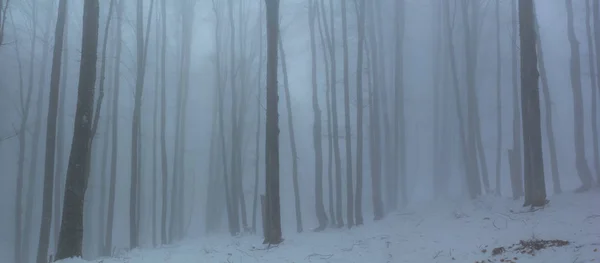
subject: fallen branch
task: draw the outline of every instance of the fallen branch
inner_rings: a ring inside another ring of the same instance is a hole
[[[304,258],[306,259],[304,260],[309,260],[307,261],[312,262],[312,257],[319,257],[319,259],[324,260],[331,259],[329,258],[333,257],[333,254],[323,254],[313,253]]]

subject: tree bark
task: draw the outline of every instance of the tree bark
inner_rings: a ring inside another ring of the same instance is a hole
[[[78,103],[76,109],[74,131],[66,182],[64,204],[63,214],[57,254],[54,260],[59,260],[82,255],[83,223],[83,208],[85,192],[87,187],[87,178],[81,175],[85,173],[86,167],[86,157],[91,148],[91,120],[94,98],[94,89],[96,78],[97,51],[99,19],[99,4],[97,0],[84,1],[82,52],[78,91]],[[57,26],[56,42],[54,51],[62,49],[62,27]],[[61,14],[56,25],[64,24],[65,14]],[[53,65],[60,65],[60,56],[55,55]],[[38,263],[46,262],[45,259],[40,259],[38,252]],[[56,131],[54,126],[47,131]],[[58,87],[58,77],[56,77],[56,83]]]
[[[115,55],[113,77],[113,85],[112,112],[113,114],[111,131],[112,135],[111,148],[111,160],[108,203],[106,230],[104,244],[104,248],[102,254],[105,256],[111,256],[112,254],[113,230],[115,215],[116,184],[118,155],[118,140],[118,118],[119,114],[120,80],[121,76],[120,71],[122,47],[122,29],[124,6],[124,1],[120,0],[117,6],[116,14],[117,18],[117,24],[115,32]]]
[[[523,184],[524,182],[522,160],[523,160],[521,142],[522,144],[521,126],[519,98],[518,67],[518,55],[517,48],[518,30],[517,1],[511,1],[511,17],[512,23],[511,40],[511,66],[512,74],[511,74],[513,90],[513,97],[512,101],[513,107],[513,139],[512,154],[508,157],[512,164],[510,169],[511,173],[511,179],[512,197],[516,200],[523,196]]]
[[[500,22],[500,6],[499,1],[495,1],[496,32],[496,58],[497,62],[496,67],[496,92],[497,124],[496,158],[495,177],[495,192],[497,196],[501,196],[501,183],[502,139],[502,107],[501,80],[502,76],[501,63],[502,65],[501,53]]]
[[[562,192],[558,167],[558,161],[554,134],[552,112],[552,103],[550,94],[549,83],[546,72],[542,42],[540,36],[538,23],[536,17],[536,26],[537,38],[536,38],[538,61],[538,67],[541,81],[543,98],[544,98],[545,114],[545,125],[550,154],[551,169],[554,193],[559,194]]]
[[[590,73],[591,85],[591,118],[593,149],[593,164],[596,175],[600,178],[600,152],[599,148],[598,127],[598,117],[597,119],[598,111],[598,97],[597,99],[599,86],[596,78],[592,72],[596,72],[596,66],[594,62],[595,55],[594,46],[594,42],[591,25],[592,23],[591,11],[590,7],[591,5],[589,0],[586,0],[586,27],[588,51],[589,66],[591,74]]]
[[[546,199],[541,138],[540,110],[539,101],[537,58],[536,45],[536,37],[533,0],[519,0],[520,44],[521,70],[522,117],[524,149],[524,161],[525,189],[525,201],[524,206],[542,206],[547,203]]]
[[[265,0],[267,27],[267,101],[266,138],[266,153],[265,157],[266,163],[266,227],[264,244],[275,245],[283,242],[281,226],[279,187],[279,144],[278,139],[279,135],[278,120],[278,103],[277,80],[277,42],[279,34],[279,0]]]
[[[573,93],[574,119],[574,135],[575,157],[577,172],[582,183],[581,187],[577,189],[578,192],[587,191],[592,185],[592,180],[591,171],[588,165],[585,154],[584,116],[583,101],[580,64],[580,56],[579,43],[576,37],[574,27],[572,0],[566,0],[568,37],[570,45],[571,56],[570,63],[570,82]]]
[[[365,36],[365,19],[366,7],[365,0],[359,0],[356,11],[357,11],[358,31],[357,63],[356,82],[357,106],[357,132],[356,175],[356,193],[354,203],[355,208],[354,210],[355,222],[357,226],[363,225],[364,222],[362,212],[362,200],[363,178],[363,118],[363,87],[362,89],[363,81],[363,61]]]
[[[341,0],[342,26],[343,59],[343,70],[344,100],[345,122],[345,134],[346,166],[346,190],[347,204],[346,208],[347,216],[347,225],[349,229],[354,225],[354,204],[352,168],[353,163],[352,158],[352,141],[351,137],[350,104],[349,72],[348,57],[348,47],[347,24],[347,14],[346,1],[345,0]]]

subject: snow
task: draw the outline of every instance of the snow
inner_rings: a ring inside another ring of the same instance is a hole
[[[370,263],[389,262],[499,262],[539,262],[547,263],[600,262],[600,191],[596,189],[590,193],[580,194],[567,193],[551,197],[548,206],[533,212],[521,207],[521,201],[487,196],[475,201],[462,202],[449,200],[414,205],[401,212],[389,214],[385,219],[377,222],[367,220],[366,225],[350,229],[329,229],[323,232],[284,233],[285,242],[278,246],[269,248],[261,244],[262,238],[255,236],[232,238],[228,236],[211,236],[157,249],[137,249],[114,258],[97,259],[94,263],[160,263],[249,262],[281,263],[292,262],[337,262],[341,263],[362,262]],[[532,238],[541,239],[559,239],[569,241],[568,246],[545,248],[532,255],[509,251],[492,257],[492,250],[497,247],[506,247]],[[90,263],[79,259],[68,259],[60,263]]]

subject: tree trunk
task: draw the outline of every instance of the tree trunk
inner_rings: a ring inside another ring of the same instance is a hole
[[[263,67],[263,27],[259,25],[259,59],[257,83],[257,119],[257,128],[255,144],[256,144],[255,153],[255,169],[254,188],[253,201],[252,224],[251,230],[255,235],[256,231],[256,219],[257,213],[258,191],[258,187],[260,167],[259,168],[260,158],[260,139],[261,117],[262,113],[261,106],[262,89]],[[263,21],[263,16],[262,1],[259,1],[259,19],[258,24],[260,25]]]
[[[519,0],[520,43],[521,69],[522,120],[524,140],[525,166],[525,202],[524,206],[542,206],[547,203],[546,196],[543,165],[543,161],[541,139],[541,128],[539,99],[537,62],[535,20],[533,0]]]
[[[517,6],[517,1],[511,1],[511,18],[512,24],[511,38],[512,42],[511,47],[511,63],[512,74],[511,74],[513,90],[513,97],[512,101],[513,107],[513,139],[512,154],[508,159],[512,160],[511,173],[511,179],[512,197],[516,200],[523,196],[523,182],[524,184],[522,160],[523,160],[521,142],[522,144],[520,111],[521,108],[519,104],[518,62],[517,43],[518,36],[517,33],[519,29],[518,27]]]
[[[574,137],[575,155],[577,172],[582,183],[581,187],[577,189],[578,192],[587,191],[592,185],[592,178],[591,171],[588,165],[585,154],[584,116],[583,102],[580,65],[580,56],[579,43],[576,37],[574,28],[573,15],[572,0],[566,0],[568,37],[570,45],[571,54],[570,67],[570,73],[571,87],[573,92],[574,118]]]
[[[267,96],[266,143],[266,202],[266,233],[264,243],[271,245],[279,244],[283,241],[282,236],[281,225],[279,189],[279,144],[278,139],[279,135],[278,120],[278,103],[277,80],[277,42],[279,34],[279,0],[265,0],[267,24]]]
[[[311,59],[311,74],[312,96],[313,122],[313,148],[315,155],[315,209],[317,218],[319,225],[316,229],[316,231],[323,231],[327,226],[327,221],[328,221],[323,202],[323,167],[322,144],[322,122],[321,111],[318,100],[317,79],[317,54],[315,36],[315,20],[318,16],[318,7],[316,1],[309,1],[309,20]],[[289,98],[288,94],[286,94],[286,100]],[[283,59],[283,51],[282,54],[282,61]]]
[[[592,21],[590,7],[591,5],[589,0],[586,0],[586,27],[588,51],[589,67],[591,74],[590,73],[591,85],[591,118],[593,149],[593,165],[596,172],[597,176],[600,176],[600,154],[599,145],[597,117],[598,111],[598,85],[597,80],[593,73],[596,72],[596,66],[594,62],[594,52],[594,42],[591,25]]]
[[[364,222],[362,212],[362,199],[363,177],[363,106],[363,62],[365,30],[365,19],[366,7],[365,0],[360,0],[357,6],[358,35],[357,60],[356,85],[357,103],[357,137],[356,141],[357,141],[356,180],[356,193],[354,202],[355,210],[354,209],[355,222],[357,226],[363,225]]]
[[[327,22],[325,18],[325,14],[324,1],[320,1],[320,6],[315,2],[316,16],[318,24],[322,53],[323,51],[323,58],[325,71],[326,93],[326,99],[327,128],[328,148],[328,166],[327,170],[328,180],[328,207],[330,218],[329,222],[332,226],[336,224],[336,221],[334,205],[333,170],[333,141],[331,137],[332,132],[331,123],[331,104],[330,93],[331,89],[330,70],[329,60],[326,52],[329,46],[325,41],[329,42],[329,36]],[[321,18],[323,19],[323,23],[321,22]],[[321,12],[321,15],[317,14]],[[325,32],[325,37],[323,32]]]
[[[331,100],[332,116],[333,146],[335,169],[336,201],[336,211],[337,227],[343,227],[344,225],[342,213],[342,180],[341,161],[339,145],[339,141],[337,105],[337,90],[336,85],[337,81],[336,56],[335,46],[334,15],[334,7],[333,0],[330,0],[330,35],[331,37],[329,43],[330,47],[329,49],[330,53],[331,71]]]
[[[166,107],[167,109],[166,100],[166,57],[167,35],[167,25],[166,0],[161,0],[161,24],[162,36],[160,56],[161,70],[160,74],[161,82],[161,111],[160,122],[161,132],[160,136],[161,154],[161,187],[162,191],[161,196],[161,218],[160,222],[161,226],[161,244],[164,245],[168,243],[167,222],[167,213],[168,209],[167,205],[168,199],[168,168],[166,142]]]
[[[596,63],[596,73],[595,71],[596,78],[597,88],[600,89],[600,1],[593,1],[592,8],[594,37],[594,44]],[[597,167],[596,169],[597,185],[600,186],[600,167]],[[599,156],[596,160],[597,163],[600,163]]]
[[[499,1],[495,1],[496,32],[496,58],[497,62],[496,67],[496,92],[497,124],[497,142],[496,150],[495,185],[495,191],[497,196],[501,196],[501,174],[502,148],[502,105],[501,82],[502,75],[501,66],[502,62],[501,55],[501,42],[500,33],[501,29],[500,22],[500,6]]]
[[[394,28],[395,42],[395,61],[394,82],[395,86],[394,95],[395,100],[394,107],[396,118],[394,118],[394,159],[393,166],[394,166],[392,178],[386,185],[389,193],[391,192],[388,209],[397,209],[398,192],[397,188],[399,183],[401,188],[403,205],[406,205],[408,200],[407,194],[406,165],[406,126],[404,104],[404,60],[403,56],[405,23],[405,5],[404,0],[399,0],[395,2],[395,24]]]
[[[377,50],[377,41],[375,33],[375,21],[374,3],[370,4],[371,9],[369,17],[370,30],[369,31],[370,35],[369,38],[370,50],[366,52],[367,54],[368,65],[370,65],[369,76],[370,80],[368,81],[369,85],[368,91],[369,93],[369,131],[370,161],[372,184],[372,196],[374,220],[379,220],[383,218],[384,214],[383,201],[382,203],[381,190],[381,150],[380,132],[378,96],[379,81],[377,77],[377,72],[379,72]]]
[[[74,131],[66,182],[66,188],[63,209],[62,221],[57,254],[54,260],[59,260],[82,255],[83,223],[83,208],[85,192],[87,187],[87,177],[81,176],[87,168],[86,157],[91,148],[91,121],[94,98],[94,89],[96,78],[97,51],[99,19],[99,4],[97,0],[84,1],[82,53],[78,91],[78,104],[76,109]],[[59,18],[57,22],[57,29],[55,51],[62,49],[62,27],[65,16],[59,12]],[[55,55],[53,65],[60,65],[60,56]],[[46,262],[45,259],[39,259],[38,263]],[[54,126],[47,131],[56,131]],[[58,76],[55,83],[58,88]]]
[[[354,224],[354,204],[352,168],[353,163],[352,158],[352,150],[351,152],[352,144],[351,134],[350,109],[350,99],[349,76],[348,53],[347,19],[346,0],[341,0],[342,24],[343,61],[343,70],[344,100],[345,122],[345,134],[346,166],[346,190],[347,204],[346,208],[348,224],[347,225],[350,229]]]
[[[537,17],[535,21],[536,25],[537,38],[536,38],[538,62],[538,67],[540,75],[542,88],[542,93],[544,97],[546,133],[549,147],[553,188],[555,194],[559,194],[562,192],[558,167],[558,162],[553,125],[552,110],[552,104],[547,76],[545,66],[543,49],[539,31]]]
[[[17,58],[19,77],[19,87],[21,98],[23,98],[23,92],[27,90],[26,98],[25,101],[20,100],[20,104],[22,115],[18,135],[19,146],[18,157],[18,161],[15,204],[15,208],[14,212],[15,217],[14,234],[14,259],[15,263],[20,263],[24,262],[22,259],[22,210],[23,188],[26,139],[26,132],[29,115],[30,106],[32,91],[32,85],[26,90],[24,86],[23,73],[23,69],[19,46],[21,45],[15,45],[15,50]],[[17,29],[14,21],[12,21],[15,36],[17,36]]]
[[[105,256],[112,256],[112,239],[115,214],[116,185],[117,169],[119,146],[118,142],[119,104],[120,80],[121,76],[120,72],[122,45],[122,26],[124,7],[124,1],[120,0],[117,6],[117,24],[115,32],[115,64],[113,74],[113,86],[112,111],[114,117],[112,119],[112,127],[111,131],[112,135],[111,148],[111,160],[108,203],[106,230],[104,244],[104,248],[102,254]]]

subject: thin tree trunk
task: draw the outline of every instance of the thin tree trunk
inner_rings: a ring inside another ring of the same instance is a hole
[[[317,218],[319,225],[314,231],[323,231],[327,226],[327,221],[328,221],[323,202],[323,167],[322,144],[322,115],[318,100],[317,79],[317,54],[315,36],[315,21],[318,17],[318,4],[314,1],[309,1],[309,21],[311,53],[311,74],[312,96],[313,122],[313,149],[315,153],[315,209]]]
[[[568,37],[570,45],[571,54],[570,67],[570,73],[571,87],[573,92],[574,120],[574,137],[575,155],[577,172],[582,183],[581,187],[577,189],[578,192],[587,191],[592,185],[592,179],[591,172],[586,159],[585,154],[584,116],[582,89],[580,63],[580,56],[579,43],[576,37],[574,28],[573,15],[572,0],[566,0]]]
[[[111,256],[112,252],[113,232],[115,216],[116,183],[119,146],[118,139],[118,128],[120,80],[121,76],[120,71],[122,46],[122,42],[118,40],[122,39],[122,26],[124,7],[124,1],[120,0],[117,6],[117,24],[115,34],[115,55],[113,77],[113,86],[112,111],[113,115],[112,122],[111,160],[108,204],[106,231],[104,243],[104,248],[102,254],[105,256]]]
[[[513,97],[512,101],[513,107],[513,145],[508,155],[510,167],[512,195],[514,200],[516,200],[523,196],[524,191],[523,184],[524,182],[522,160],[522,134],[520,114],[519,95],[518,70],[518,61],[517,42],[518,32],[517,1],[511,1],[511,17],[512,23],[511,40],[511,66],[512,74],[511,74],[513,90]]]
[[[347,216],[347,225],[350,229],[354,224],[354,204],[352,168],[353,163],[352,158],[352,150],[351,152],[352,144],[351,134],[350,111],[350,99],[349,76],[348,53],[347,19],[346,0],[341,0],[342,26],[343,59],[343,69],[344,101],[345,123],[345,134],[346,166],[346,190],[347,204],[346,208]]]
[[[62,188],[64,184],[65,164],[64,156],[66,152],[65,145],[65,115],[66,117],[65,104],[66,98],[69,67],[68,45],[63,48],[62,60],[61,81],[60,85],[58,110],[56,152],[56,166],[54,188],[53,226],[54,230],[53,235],[53,239],[54,253],[57,248],[60,229],[62,209],[62,202],[63,192]],[[66,22],[64,28],[64,40],[62,41],[68,40],[67,31],[68,33],[68,22]],[[65,8],[68,13],[68,4]]]
[[[334,205],[333,170],[333,141],[331,137],[332,132],[331,123],[331,101],[330,96],[331,86],[330,73],[329,69],[330,67],[327,52],[329,46],[325,43],[329,41],[329,36],[327,24],[325,17],[324,1],[320,1],[320,10],[318,5],[315,1],[316,15],[318,25],[321,45],[321,49],[323,53],[323,59],[324,63],[326,84],[326,103],[327,125],[328,151],[328,166],[327,170],[328,176],[328,207],[330,218],[329,222],[332,226],[336,224],[336,221]],[[325,33],[326,37],[324,37],[323,30]],[[323,23],[321,23],[321,18],[323,19]]]
[[[373,204],[374,220],[378,220],[382,219],[384,215],[384,211],[381,193],[381,153],[380,148],[381,144],[380,137],[380,133],[378,97],[378,92],[376,89],[380,88],[377,76],[378,69],[377,43],[377,39],[375,35],[374,8],[374,3],[370,3],[370,7],[369,24],[370,24],[369,37],[370,50],[366,52],[370,67],[369,73],[370,81],[368,81],[369,85],[369,130],[370,138],[369,142],[370,150],[370,161],[372,184],[372,200]]]
[[[355,208],[355,222],[357,226],[363,225],[364,222],[362,212],[362,199],[363,177],[363,106],[363,60],[365,36],[365,19],[366,7],[365,0],[360,0],[357,6],[358,33],[357,62],[356,83],[357,105],[357,140],[356,180],[356,193],[354,202]]]
[[[75,116],[74,134],[72,144],[65,188],[70,190],[65,191],[62,221],[57,254],[54,260],[59,260],[82,255],[83,225],[83,206],[88,177],[80,176],[86,172],[86,157],[91,148],[91,121],[94,98],[94,89],[96,78],[97,51],[99,19],[99,4],[97,0],[84,1],[82,53],[78,91],[78,103]],[[64,25],[64,14],[59,13],[57,28],[55,51],[62,49],[62,26],[58,25]],[[60,56],[55,55],[53,65],[60,66]],[[38,253],[38,263],[46,262],[44,258],[40,258],[40,253]],[[57,104],[58,95],[56,91],[54,102],[49,105]],[[58,92],[58,77],[56,77],[55,84]],[[55,131],[55,127],[49,127],[48,131]]]
[[[553,125],[552,110],[552,103],[549,86],[549,82],[547,76],[545,66],[544,55],[542,43],[540,36],[538,23],[536,17],[536,28],[537,36],[536,40],[537,44],[538,66],[540,76],[545,107],[545,125],[550,154],[551,172],[552,173],[553,189],[555,194],[559,194],[563,191],[561,190],[560,177],[558,167],[558,162]]]
[[[167,109],[166,100],[166,58],[167,36],[167,25],[166,0],[161,0],[161,24],[162,36],[160,56],[161,64],[161,70],[160,74],[161,82],[161,111],[160,122],[161,132],[160,136],[161,152],[161,187],[162,191],[161,198],[161,244],[165,245],[168,243],[167,222],[167,213],[168,209],[167,205],[168,199],[168,168],[166,142],[166,107]]]
[[[388,209],[397,210],[398,191],[397,189],[399,183],[401,188],[403,205],[406,205],[408,200],[407,194],[406,165],[406,127],[404,103],[404,58],[403,51],[404,47],[405,15],[405,5],[404,0],[397,0],[394,5],[395,13],[395,24],[394,28],[395,40],[395,58],[394,85],[395,83],[394,96],[395,100],[394,107],[396,118],[394,118],[394,155],[393,170],[394,172],[392,180],[386,184],[389,193],[391,191]]]
[[[288,127],[290,139],[291,146],[292,164],[292,177],[294,193],[296,222],[297,233],[303,232],[302,218],[301,211],[300,198],[298,180],[298,157],[297,153],[293,122],[293,116],[291,103],[287,69],[285,53],[283,47],[281,36],[279,34],[278,42],[279,50],[281,61],[284,83],[284,87],[286,103],[288,122]],[[314,87],[313,90],[314,93]]]
[[[502,75],[501,66],[502,63],[501,58],[500,25],[500,6],[499,1],[495,1],[496,30],[496,58],[497,62],[496,67],[496,92],[497,124],[497,142],[496,150],[495,185],[495,191],[497,196],[501,195],[501,174],[502,148],[502,105],[501,82]]]
[[[22,115],[18,135],[19,146],[18,159],[17,181],[16,186],[15,210],[14,243],[14,259],[15,263],[20,263],[24,262],[22,259],[22,206],[23,192],[24,170],[25,155],[27,122],[28,122],[32,90],[32,86],[28,87],[26,97],[24,102],[23,93],[25,91],[23,75],[23,66],[18,42],[15,46],[15,50],[17,58],[19,76],[20,104]],[[15,36],[18,36],[16,25],[11,14],[11,22],[13,26]]]
[[[593,1],[592,8],[593,23],[594,37],[594,44],[596,63],[596,73],[595,71],[596,78],[597,88],[600,89],[600,1]],[[596,169],[597,185],[600,186],[600,167],[597,167]],[[600,160],[596,159],[596,163],[600,163]]]
[[[260,143],[261,117],[262,113],[261,106],[262,89],[263,67],[263,27],[259,25],[259,56],[257,84],[257,124],[255,157],[255,169],[254,188],[253,201],[252,224],[252,233],[256,234],[256,217],[257,213],[258,191],[258,187],[260,167],[259,168],[260,158]],[[262,1],[259,1],[259,19],[258,24],[260,25],[263,20],[263,16]]]
[[[153,136],[152,143],[153,147],[152,154],[153,165],[152,176],[152,213],[151,211],[152,219],[152,229],[151,233],[152,237],[152,243],[155,248],[158,245],[157,232],[157,217],[158,205],[157,201],[158,193],[158,144],[159,146],[158,137],[158,132],[159,120],[158,115],[159,103],[158,99],[160,95],[160,84],[159,80],[160,72],[159,63],[156,63],[155,68],[154,89],[155,87],[153,106],[154,104],[153,117]],[[156,29],[156,42],[155,57],[160,59],[160,32],[159,15],[157,12]]]
[[[598,131],[597,117],[598,113],[598,85],[596,77],[593,72],[596,72],[596,66],[594,62],[595,55],[594,46],[594,40],[592,34],[592,30],[591,26],[592,20],[590,7],[591,5],[589,0],[586,0],[586,28],[587,38],[589,67],[591,74],[590,73],[591,87],[591,118],[593,149],[593,163],[594,169],[597,175],[600,176],[600,159]]]

